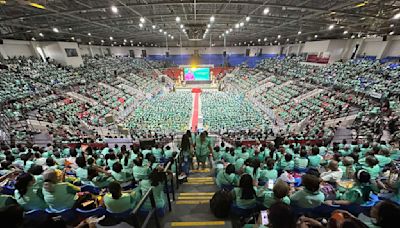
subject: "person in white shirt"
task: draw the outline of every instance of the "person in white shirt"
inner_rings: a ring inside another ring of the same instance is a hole
[[[323,181],[328,182],[335,183],[341,180],[343,173],[341,169],[339,169],[338,164],[338,162],[334,160],[331,160],[328,165],[328,171],[321,173],[320,177]]]

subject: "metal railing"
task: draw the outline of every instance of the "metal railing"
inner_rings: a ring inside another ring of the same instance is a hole
[[[148,224],[150,220],[150,218],[154,216],[155,224],[157,228],[160,228],[160,222],[157,213],[157,208],[155,200],[153,191],[153,187],[151,187],[144,195],[139,202],[132,212],[131,214],[132,218],[133,226],[135,227],[139,227],[143,228],[147,227]],[[147,215],[142,224],[141,226],[140,224],[139,216],[138,214],[140,209],[146,201],[148,199],[150,199],[152,209],[149,211]]]
[[[167,197],[169,210],[170,211],[172,210],[171,199],[170,193],[171,195],[172,193],[172,200],[175,201],[175,192],[174,179],[173,175],[169,180],[168,176],[168,172],[173,164],[175,164],[176,170],[175,168],[176,189],[179,189],[179,180],[178,178],[181,171],[181,163],[182,159],[181,158],[182,156],[180,151],[179,150],[174,158],[173,156],[173,160],[168,162],[164,169],[165,177],[166,177],[165,182],[165,189]]]

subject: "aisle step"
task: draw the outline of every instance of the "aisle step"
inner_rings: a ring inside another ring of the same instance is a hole
[[[210,200],[177,200],[176,203],[178,205],[186,205],[201,204],[208,204]]]
[[[178,200],[205,200],[209,199],[208,200],[212,198],[214,196],[209,195],[211,196],[180,196],[179,195]]]
[[[225,226],[225,221],[197,221],[199,222],[193,221],[195,222],[171,222],[171,227],[197,227],[202,226],[200,227],[211,226]]]
[[[212,171],[208,168],[204,169],[194,170],[190,170],[190,172],[195,173],[206,173]]]
[[[199,195],[211,195],[211,196],[215,194],[215,192],[182,192],[184,193],[179,193],[180,196],[184,196]]]

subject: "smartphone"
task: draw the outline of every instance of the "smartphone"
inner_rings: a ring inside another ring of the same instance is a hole
[[[271,179],[269,179],[268,182],[268,189],[273,189],[274,183],[275,182]]]
[[[264,211],[261,211],[261,219],[262,225],[268,225],[269,223],[268,214],[266,210],[262,210]]]

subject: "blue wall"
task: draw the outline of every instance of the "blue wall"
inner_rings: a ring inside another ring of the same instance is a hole
[[[215,66],[222,66],[225,62],[232,66],[236,66],[246,62],[249,67],[255,67],[257,63],[261,61],[262,59],[278,57],[278,54],[264,54],[260,56],[246,56],[242,54],[232,54],[225,57],[221,54],[202,54],[199,59],[201,64],[212,64]],[[167,57],[164,55],[149,55],[146,59],[157,61],[167,61],[173,63],[177,65],[190,65],[191,55],[171,55]]]

